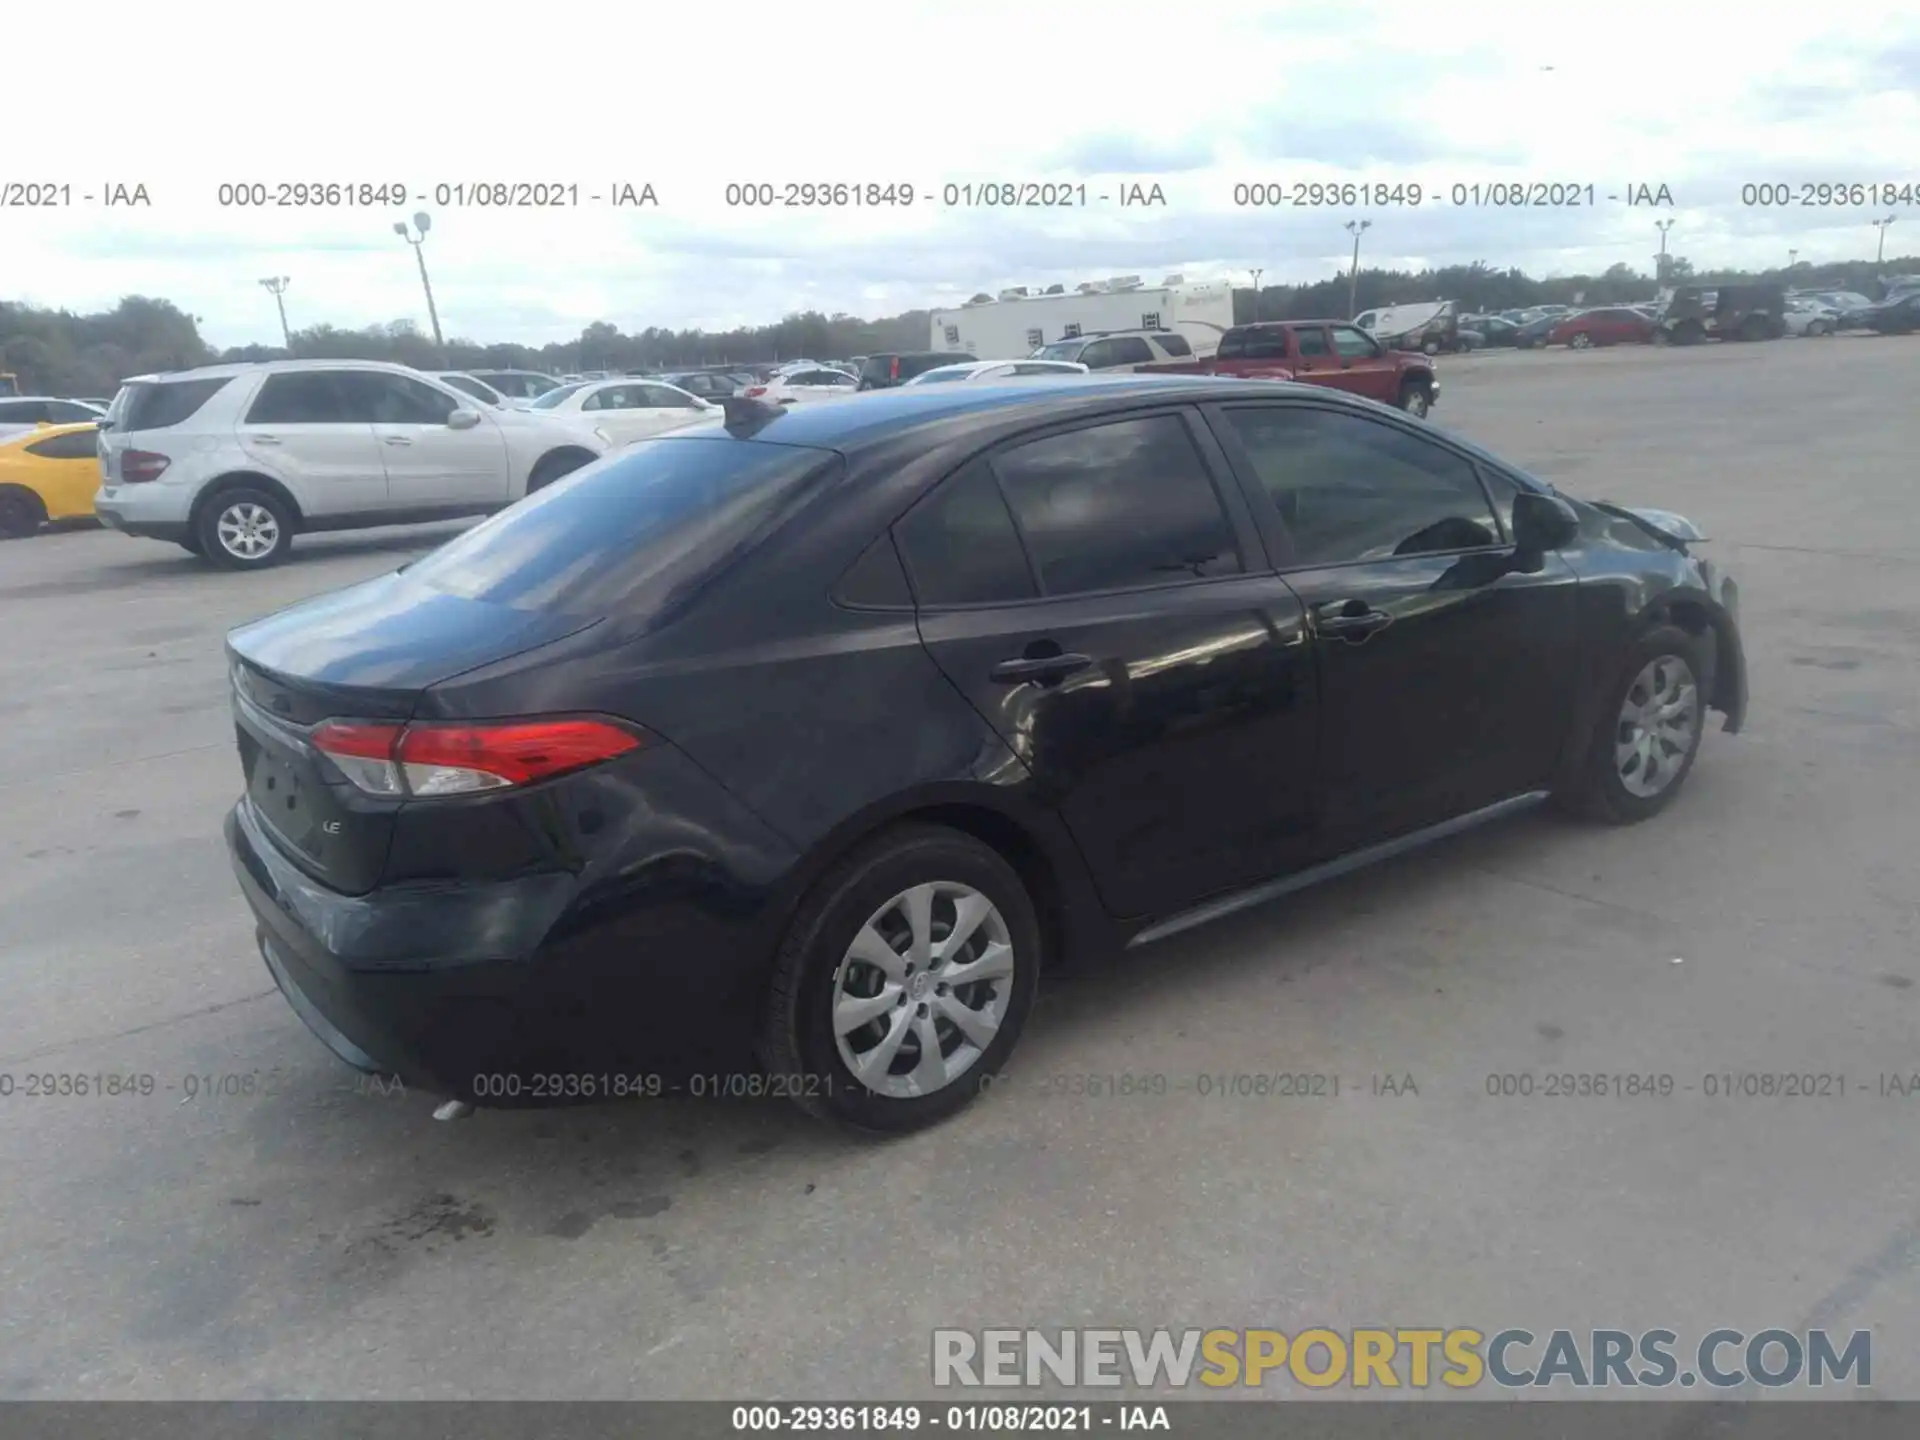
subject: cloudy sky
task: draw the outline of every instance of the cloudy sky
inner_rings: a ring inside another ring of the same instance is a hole
[[[286,274],[291,322],[352,326],[426,316],[414,260],[392,222],[423,207],[434,217],[425,252],[448,335],[535,343],[572,337],[588,322],[724,328],[807,308],[875,316],[958,302],[978,290],[1121,274],[1319,280],[1348,262],[1347,219],[1367,217],[1363,264],[1487,263],[1547,274],[1651,266],[1658,217],[1674,218],[1668,247],[1700,266],[1871,257],[1874,219],[1893,213],[1889,254],[1920,253],[1920,205],[1743,206],[1743,185],[1894,181],[1920,191],[1920,11],[1909,3],[1795,7],[1775,20],[1744,5],[1629,1],[1566,10],[1535,3],[1186,5],[1062,0],[731,1],[713,8],[575,0],[564,6],[445,7],[332,0],[321,10],[189,1],[94,11],[81,49],[58,7],[31,6],[9,26],[9,52],[60,62],[8,67],[9,132],[0,179],[71,185],[68,208],[0,208],[0,297],[86,310],[138,292],[180,302],[217,345],[278,341],[278,318],[258,278]],[[730,182],[883,182],[912,190],[910,207],[804,210],[728,207]],[[398,209],[223,208],[222,184],[387,183],[413,197]],[[1236,207],[1236,185],[1363,181],[1423,186],[1422,206]],[[1089,204],[1041,211],[943,204],[948,184],[1085,180]],[[1540,210],[1450,204],[1453,189],[1503,181],[1595,187],[1596,205]],[[510,210],[459,204],[454,189],[497,180],[578,186],[577,206]],[[1671,190],[1671,211],[1608,200],[1642,184]],[[659,205],[635,211],[592,200],[651,183]],[[102,207],[113,184],[146,186],[150,207]],[[1161,186],[1165,207],[1121,208],[1126,185]]]

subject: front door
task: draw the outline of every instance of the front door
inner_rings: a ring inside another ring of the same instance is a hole
[[[1339,387],[1366,398],[1389,404],[1396,403],[1399,378],[1398,366],[1375,339],[1356,327],[1348,325],[1329,326],[1329,338],[1339,366]]]
[[[491,508],[509,501],[508,462],[505,440],[496,422],[475,403],[405,375],[373,371],[346,372],[348,381],[366,396],[374,417],[373,428],[386,469],[389,507],[400,512]],[[479,423],[461,430],[447,423],[457,408],[481,412]]]
[[[1323,724],[1323,825],[1330,853],[1342,852],[1443,821],[1548,784],[1570,726],[1576,683],[1576,582],[1568,565],[1552,554],[1530,573],[1521,571],[1474,459],[1407,423],[1305,404],[1224,407],[1217,412],[1229,450],[1251,475],[1255,504],[1271,504],[1289,553],[1275,558],[1306,609],[1318,664]]]
[[[1312,666],[1299,603],[1269,567],[1216,444],[1190,413],[1175,409],[1096,422],[1005,445],[948,480],[895,527],[917,593],[921,636],[940,668],[1028,769],[1035,799],[1060,811],[1109,909],[1128,918],[1163,914],[1305,863],[1311,853],[1316,734]]]

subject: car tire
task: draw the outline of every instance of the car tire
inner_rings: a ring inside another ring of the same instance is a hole
[[[1431,406],[1431,395],[1427,386],[1416,380],[1410,380],[1403,383],[1396,402],[1399,409],[1417,418],[1424,419],[1428,416]]]
[[[1582,817],[1612,824],[1633,824],[1653,817],[1673,802],[1691,772],[1705,733],[1712,685],[1711,646],[1702,638],[1668,623],[1652,627],[1629,648],[1605,694],[1587,757],[1569,789],[1558,797],[1564,808]],[[1670,718],[1647,726],[1642,719],[1655,707]],[[1688,722],[1682,735],[1669,722],[1683,714]],[[1683,701],[1690,708],[1675,711]]]
[[[268,490],[251,486],[239,486],[218,492],[199,506],[193,530],[201,558],[221,568],[236,570],[262,570],[283,561],[290,548],[295,527],[289,505]]]
[[[47,519],[44,503],[38,494],[21,486],[0,486],[0,539],[17,539],[30,537],[36,533]]]
[[[1567,341],[1569,348],[1576,349],[1584,349],[1593,348],[1595,342],[1589,332],[1577,332]]]
[[[1428,340],[1421,345],[1422,352],[1429,356],[1438,355],[1441,351],[1440,341]]]
[[[891,1134],[911,1132],[950,1117],[992,1085],[1025,1025],[1037,986],[1042,940],[1033,902],[1017,872],[998,853],[972,837],[944,826],[915,823],[888,828],[839,861],[816,883],[795,914],[775,955],[759,1049],[761,1061],[777,1087],[810,1113],[862,1131]],[[938,953],[964,905],[980,917],[954,958]],[[949,990],[939,976],[986,960],[989,977]],[[947,1067],[962,1062],[950,1080],[934,1069],[917,1076],[929,1035]],[[928,896],[918,916],[927,939],[915,945],[913,894]],[[873,1013],[843,1034],[836,1020],[867,1009]],[[960,1008],[970,1012],[965,1032],[950,1017]],[[873,1067],[864,1079],[849,1060]]]
[[[526,493],[530,495],[559,479],[591,462],[591,457],[584,452],[568,451],[563,450],[550,453],[542,457],[535,465],[528,478]]]

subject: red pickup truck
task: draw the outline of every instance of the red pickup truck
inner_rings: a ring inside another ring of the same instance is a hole
[[[1208,374],[1246,378],[1294,380],[1342,389],[1424,417],[1439,398],[1440,386],[1432,364],[1425,355],[1387,349],[1364,331],[1344,321],[1305,321],[1261,322],[1232,327],[1223,335],[1217,354],[1199,361],[1144,363],[1134,368],[1141,373]]]

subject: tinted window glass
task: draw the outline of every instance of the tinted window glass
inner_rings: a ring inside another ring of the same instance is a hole
[[[47,418],[56,423],[74,423],[99,419],[98,414],[90,407],[72,402],[56,400],[47,403]]]
[[[253,425],[371,422],[370,396],[364,395],[349,399],[340,385],[338,372],[304,371],[268,375],[242,423]],[[130,430],[146,428],[130,420],[123,428]]]
[[[348,401],[349,410],[357,420],[363,416],[374,423],[396,425],[445,425],[450,414],[459,406],[455,398],[431,386],[404,376],[367,372],[339,372],[337,380]]]
[[[98,459],[98,442],[97,430],[90,429],[51,437],[26,445],[26,450],[33,455],[60,460]]]
[[[555,482],[418,561],[406,574],[449,593],[514,608],[586,616],[658,614],[680,602],[722,568],[730,566],[791,515],[840,464],[838,457],[816,450],[719,438],[646,440]]]
[[[1096,426],[1036,441],[1000,453],[993,461],[1048,595],[1159,585],[1177,579],[1238,573],[1242,567],[1231,529],[1191,435],[1180,416],[1162,415]]]
[[[579,407],[584,411],[615,410],[644,407],[648,404],[639,387],[614,386],[597,389],[586,395]]]
[[[533,403],[533,409],[548,409],[557,408],[562,401],[583,388],[587,382],[574,382],[566,385],[557,385],[540,393]]]
[[[0,422],[31,424],[47,419],[47,407],[44,401],[12,401],[0,403]]]
[[[1191,356],[1193,352],[1191,346],[1184,336],[1172,334],[1157,337],[1159,344],[1169,356],[1182,358]]]
[[[643,398],[647,404],[655,408],[694,408],[694,396],[676,389],[661,385],[646,385],[641,387]]]
[[[1151,363],[1155,358],[1153,351],[1145,339],[1136,336],[1118,338],[1110,342],[1114,348],[1112,363],[1123,364]]]
[[[1495,520],[1471,463],[1434,442],[1385,424],[1345,414],[1314,409],[1235,409],[1225,412],[1246,449],[1257,477],[1275,503],[1292,534],[1297,565],[1321,565],[1468,549],[1501,543]]]
[[[445,383],[487,404],[497,406],[502,397],[482,382],[467,375],[450,375],[441,377]]]
[[[847,571],[835,589],[835,597],[841,604],[865,608],[912,608],[913,601],[906,577],[890,534],[882,534]]]
[[[1299,355],[1310,358],[1327,357],[1331,353],[1325,330],[1317,328],[1303,328],[1294,332]]]
[[[167,382],[136,383],[125,386],[115,400],[115,427],[122,431],[146,431],[178,425],[193,415],[230,382],[230,376]]]
[[[1336,354],[1345,359],[1372,357],[1378,353],[1378,347],[1364,332],[1349,326],[1330,327],[1331,340]]]
[[[1245,334],[1241,354],[1244,358],[1256,360],[1274,360],[1286,358],[1289,353],[1286,329],[1281,329],[1249,331]]]
[[[1073,362],[1086,363],[1084,351],[1090,347],[1079,341],[1061,341],[1041,348],[1031,358],[1046,359]]]
[[[1224,359],[1245,358],[1248,332],[1241,330],[1230,330],[1225,334],[1217,351],[1217,356]]]
[[[1078,357],[1080,362],[1097,371],[1117,363],[1115,342],[1108,340],[1098,340],[1087,344]]]
[[[931,606],[1031,599],[1038,593],[1016,531],[991,469],[983,462],[975,462],[944,483],[895,528],[920,604]]]

